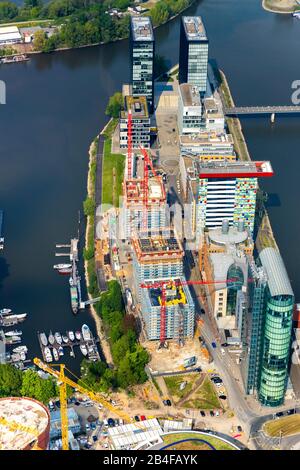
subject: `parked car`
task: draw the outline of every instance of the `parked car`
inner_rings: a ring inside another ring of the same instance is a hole
[[[107,423],[108,421],[108,426],[112,427],[115,426],[115,422],[114,419],[110,418],[108,418]]]
[[[200,413],[202,417],[205,417],[206,415],[204,411],[202,410],[201,409]]]
[[[140,417],[141,421],[145,421],[146,419],[147,418],[143,415]]]
[[[140,420],[139,416],[137,414],[134,418],[136,422],[139,422]]]
[[[218,396],[220,397],[219,398],[222,400],[226,400],[227,398],[227,396],[222,394]]]
[[[96,442],[98,439],[99,438],[95,435],[92,437],[94,442]]]
[[[90,429],[91,429],[89,424],[87,423],[85,427],[86,429],[86,431],[90,431]]]
[[[214,342],[212,342],[211,345],[215,350],[217,348],[217,344]]]
[[[169,399],[165,401],[167,401],[167,406],[172,406],[172,404],[170,400]]]
[[[227,347],[228,345],[229,344],[225,342],[220,345],[223,347]]]
[[[218,412],[220,411],[216,411],[215,416],[218,417],[220,413]]]
[[[163,400],[163,404],[166,406],[168,406],[167,401],[168,400]]]
[[[242,432],[242,428],[239,424],[237,427],[237,430],[240,432]]]
[[[211,415],[213,418],[214,414],[214,413],[211,409],[210,413],[210,417]]]

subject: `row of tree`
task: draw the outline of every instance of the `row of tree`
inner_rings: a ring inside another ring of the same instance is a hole
[[[35,371],[30,369],[24,372],[20,371],[12,365],[8,364],[0,364],[0,397],[7,397],[11,396],[16,397],[21,397],[21,396],[33,398],[45,404],[46,404],[52,399],[59,395],[59,390],[53,378],[42,379]]]
[[[108,291],[103,294],[101,300],[96,306],[97,312],[102,318],[106,332],[110,342],[115,368],[111,370],[104,362],[96,363],[90,363],[83,361],[82,381],[98,391],[107,391],[110,389],[120,388],[125,389],[133,385],[143,383],[148,379],[144,369],[149,360],[149,356],[146,350],[137,342],[136,323],[134,316],[125,313],[122,295],[120,286],[117,281],[111,281],[108,286]]]

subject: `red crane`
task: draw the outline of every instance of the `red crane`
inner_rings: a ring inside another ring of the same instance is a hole
[[[160,323],[160,346],[164,345],[166,338],[166,318],[167,298],[166,291],[169,286],[178,286],[189,285],[205,285],[231,283],[240,281],[236,277],[231,279],[214,281],[214,280],[203,281],[183,280],[177,279],[179,280],[154,281],[153,283],[149,284],[144,283],[140,284],[140,288],[153,289],[161,288],[161,300]]]
[[[132,112],[130,108],[128,112],[127,129],[127,177],[128,179],[132,178]]]

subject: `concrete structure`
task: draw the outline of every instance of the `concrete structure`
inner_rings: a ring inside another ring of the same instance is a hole
[[[11,397],[0,399],[0,450],[29,450],[36,446],[43,450],[47,450],[49,441],[50,417],[48,409],[41,403],[30,398],[22,398]]]
[[[188,200],[194,203],[195,211],[196,235],[197,240],[201,240],[201,235],[205,227],[210,228],[221,226],[224,219],[228,220],[230,225],[237,225],[240,220],[244,221],[245,227],[249,229],[251,234],[253,233],[255,216],[257,190],[258,186],[258,178],[265,177],[272,177],[273,171],[270,162],[244,162],[238,161],[234,162],[210,161],[204,162],[194,161],[188,172],[188,186],[187,191],[189,191]]]
[[[22,38],[18,28],[15,26],[3,26],[5,27],[0,27],[0,46],[9,45],[18,43],[22,42]]]
[[[212,96],[204,99],[203,104],[204,109],[203,116],[203,120],[205,124],[205,129],[209,132],[213,131],[220,132],[224,132],[225,126],[225,119],[222,106],[221,100],[218,100],[216,97]]]
[[[169,419],[162,422],[164,433],[166,433],[178,431],[187,431],[192,430],[193,423],[193,419],[188,419],[186,418],[181,421],[177,421]]]
[[[50,434],[50,438],[52,439],[56,439],[60,437],[61,437],[61,415],[60,410],[58,410],[50,413],[51,419]],[[68,428],[73,434],[77,434],[81,432],[81,427],[78,416],[74,408],[68,408]]]
[[[186,156],[193,156],[197,157],[202,156],[218,155],[223,157],[228,156],[234,155],[234,144],[233,139],[231,135],[224,132],[210,132],[204,131],[199,133],[191,135],[180,135],[180,147],[181,155]]]
[[[145,96],[124,96],[125,110],[120,112],[120,149],[127,149],[128,127],[128,111],[130,110],[132,114],[132,149],[137,150],[142,146],[148,149],[150,148],[150,116],[149,116],[147,100]]]
[[[191,17],[183,16],[181,21],[180,38],[179,72],[179,83],[190,83],[190,84],[198,87],[198,91],[203,95],[205,94],[207,88],[208,50],[208,40],[204,26],[201,17]]]
[[[134,96],[146,96],[149,106],[150,113],[153,113],[154,99],[154,64],[155,46],[153,30],[150,18],[145,16],[139,17],[131,16],[130,37],[131,74],[132,92]]]
[[[267,274],[268,280],[266,294],[265,315],[262,348],[262,359],[258,393],[259,400],[266,406],[278,406],[283,403],[288,381],[288,370],[291,348],[292,326],[292,321],[294,305],[294,294],[282,259],[278,251],[273,248],[266,248],[259,254],[259,259]]]
[[[108,433],[113,449],[117,450],[132,449],[145,445],[149,446],[162,441],[160,437],[163,433],[162,429],[157,419],[155,418],[138,422],[138,425],[132,423],[114,427],[108,429]]]
[[[179,134],[193,134],[200,131],[202,120],[202,107],[199,93],[197,87],[193,86],[190,84],[184,83],[179,86],[178,125]]]

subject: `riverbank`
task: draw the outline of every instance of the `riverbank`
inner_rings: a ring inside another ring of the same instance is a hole
[[[283,14],[289,14],[293,13],[296,9],[300,9],[299,5],[296,4],[298,3],[294,0],[263,0],[262,5],[265,10],[269,12]]]

